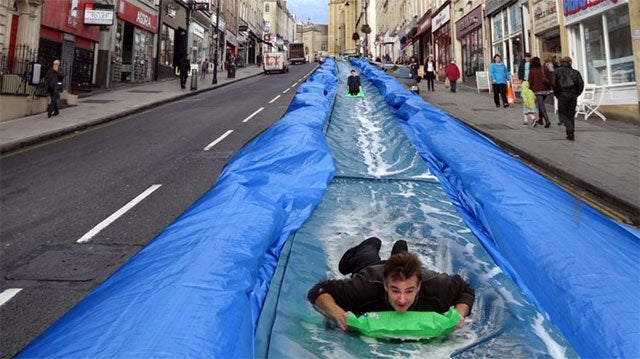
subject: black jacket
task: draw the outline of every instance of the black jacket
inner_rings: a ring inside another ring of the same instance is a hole
[[[568,62],[563,62],[561,66],[554,71],[552,84],[555,97],[563,95],[568,95],[578,97],[582,92],[584,88],[584,83],[580,72],[572,68]]]
[[[353,90],[358,91],[358,90],[361,85],[360,77],[357,75],[353,76],[349,76],[348,79],[347,85],[350,90]]]
[[[47,93],[62,92],[62,82],[65,75],[61,70],[56,71],[52,68],[50,68],[47,73],[46,79]]]
[[[329,280],[318,283],[308,291],[307,298],[313,305],[320,294],[328,293],[332,296],[337,304],[346,311],[350,311],[357,315],[361,315],[366,312],[377,311],[393,311],[394,309],[388,302],[383,282],[384,264],[379,264],[366,267],[350,279],[338,280]],[[450,307],[460,303],[467,304],[471,309],[475,299],[474,289],[460,275],[451,275],[438,273],[433,271],[423,270],[421,287],[415,301],[409,311],[433,311],[441,313],[445,313]]]

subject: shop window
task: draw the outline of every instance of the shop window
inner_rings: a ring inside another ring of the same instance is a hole
[[[605,55],[604,36],[601,16],[595,16],[588,19],[583,22],[583,34],[585,50],[585,54],[587,73],[587,82],[598,85],[603,85],[607,83],[607,67]]]
[[[503,38],[502,18],[502,14],[498,13],[493,19],[493,24],[492,28],[493,32],[493,40],[494,42],[499,40]]]
[[[515,5],[510,6],[508,12],[509,10],[509,33],[512,33],[520,31],[522,27],[522,18],[521,9],[519,5],[517,4],[513,4]]]
[[[620,6],[605,13],[609,40],[609,47],[611,70],[611,84],[635,82],[634,61],[631,43],[632,43],[629,19],[629,11],[627,6]]]

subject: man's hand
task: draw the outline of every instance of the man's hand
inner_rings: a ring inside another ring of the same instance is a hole
[[[346,331],[350,330],[350,327],[347,326],[346,321],[347,316],[350,312],[346,311],[337,305],[333,297],[329,293],[324,293],[317,297],[315,304],[316,308],[322,312],[325,316],[335,321],[339,328]]]
[[[455,326],[456,329],[460,329],[463,328],[466,316],[469,314],[470,309],[468,305],[463,303],[459,303],[454,306],[454,309],[460,314],[461,318],[461,319]]]

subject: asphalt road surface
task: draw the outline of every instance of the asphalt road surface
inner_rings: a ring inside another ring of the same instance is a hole
[[[1,246],[0,281],[0,358],[12,357],[117,269],[214,185],[224,165],[240,148],[275,122],[283,115],[305,75],[314,68],[313,64],[290,66],[290,73],[258,76],[124,118],[93,129],[4,156],[0,160],[0,242]]]

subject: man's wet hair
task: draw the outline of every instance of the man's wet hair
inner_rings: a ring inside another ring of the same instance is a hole
[[[391,280],[399,281],[407,280],[415,274],[419,282],[421,282],[422,268],[422,264],[419,258],[415,254],[408,252],[401,252],[390,256],[384,266],[384,276],[385,280],[389,279]]]

